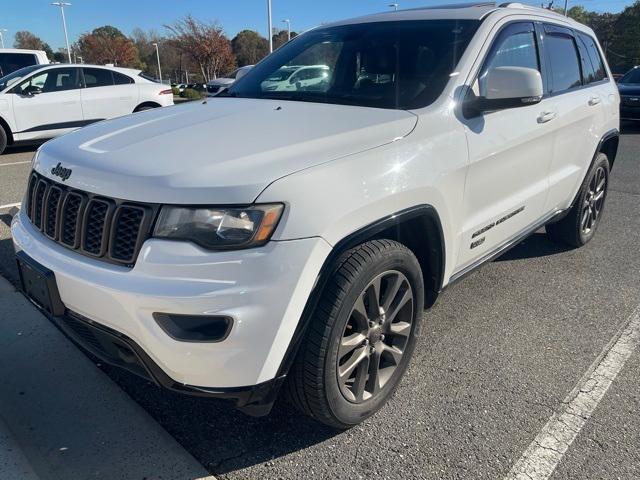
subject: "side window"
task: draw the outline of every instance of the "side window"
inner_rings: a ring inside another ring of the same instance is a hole
[[[117,85],[131,84],[134,83],[133,79],[123,74],[121,74],[117,72],[112,72],[113,76],[114,82]]]
[[[75,68],[58,68],[56,69],[50,69],[40,73],[36,74],[32,77],[16,87],[15,92],[22,94],[47,93],[70,90],[79,88],[79,71]]]
[[[551,81],[551,93],[558,93],[582,85],[580,65],[576,45],[573,37],[569,35],[557,33],[547,33],[544,40],[545,46],[549,62]]]
[[[598,48],[593,38],[588,35],[580,33],[578,35],[587,52],[587,55],[590,61],[592,72],[592,76],[589,80],[589,83],[601,81],[607,79],[607,73],[601,56]]]
[[[105,69],[83,68],[84,79],[85,87],[88,88],[109,86],[113,85],[112,71]]]
[[[533,23],[517,23],[508,25],[498,36],[491,48],[481,71],[478,81],[479,95],[483,96],[485,91],[484,84],[484,80],[488,71],[494,68],[505,66],[525,67],[534,69],[540,71],[540,65],[534,26]]]

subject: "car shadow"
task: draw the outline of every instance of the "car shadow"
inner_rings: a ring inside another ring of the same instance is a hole
[[[31,142],[27,142],[14,145],[8,145],[4,153],[7,154],[26,153],[31,152],[35,152],[41,145],[45,143],[45,141],[35,141]]]
[[[12,240],[10,238],[0,240],[0,275],[6,279],[15,286],[17,286],[19,280],[17,268],[14,256],[14,249]],[[10,224],[11,220],[11,216],[7,214],[0,214],[0,221],[4,223]]]
[[[224,474],[263,463],[312,446],[340,434],[339,430],[329,428],[299,413],[282,399],[278,401],[269,416],[256,418],[248,416],[235,409],[230,402],[219,400],[187,396],[162,389],[127,372],[102,364],[101,369],[149,413],[188,451],[213,475]]]
[[[543,257],[559,254],[573,249],[572,247],[554,242],[542,231],[538,231],[520,243],[516,245],[495,260],[496,262],[520,260]]]

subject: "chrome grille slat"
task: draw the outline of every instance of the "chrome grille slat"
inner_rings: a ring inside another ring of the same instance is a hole
[[[135,262],[142,243],[150,236],[153,220],[159,209],[159,205],[130,203],[119,199],[107,198],[70,188],[63,184],[55,182],[33,171],[29,183],[25,211],[32,224],[47,237],[65,247],[82,254],[120,265],[132,266]]]

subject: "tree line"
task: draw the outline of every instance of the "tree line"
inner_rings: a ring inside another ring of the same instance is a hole
[[[101,64],[113,64],[119,66],[138,68],[153,76],[158,77],[156,53],[154,42],[158,44],[163,77],[176,82],[207,81],[228,73],[238,67],[256,63],[268,54],[268,40],[257,32],[245,29],[231,39],[226,36],[222,27],[216,22],[202,22],[189,15],[165,27],[165,35],[153,30],[146,32],[138,28],[128,36],[115,27],[108,25],[97,28],[90,32],[82,34],[71,47],[72,58],[78,62]],[[597,34],[613,73],[622,73],[640,62],[640,0],[618,13],[600,13],[586,10],[583,6],[575,6],[568,10],[568,15],[578,21],[591,27]],[[55,52],[37,36],[27,30],[15,33],[14,47],[44,50],[52,61],[63,62],[67,61],[66,51],[62,48]],[[287,31],[281,30],[273,34],[274,49],[287,42]]]
[[[574,6],[568,10],[568,16],[592,28],[597,35],[611,69],[615,73],[623,73],[636,65],[640,65],[640,0],[636,0],[634,4],[627,7],[620,13],[600,13],[586,10],[583,6]]]
[[[243,30],[231,39],[226,36],[222,27],[216,22],[202,22],[189,15],[171,24],[164,25],[165,34],[161,34],[154,30],[146,31],[136,27],[129,37],[113,25],[105,25],[83,34],[71,46],[72,61],[96,64],[112,64],[116,66],[137,68],[156,78],[159,76],[155,43],[158,47],[163,79],[175,82],[205,82],[224,75],[239,67],[256,63],[268,54],[269,40],[253,30]],[[44,50],[52,61],[63,63],[68,61],[66,50],[62,48],[55,52],[35,34],[27,31],[20,31],[15,34],[14,48]],[[274,50],[288,41],[288,31],[281,30],[273,33],[273,42]],[[296,36],[296,32],[291,32],[292,37]]]

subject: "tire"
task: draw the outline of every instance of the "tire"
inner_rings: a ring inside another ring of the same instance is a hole
[[[2,154],[6,148],[7,144],[7,134],[3,127],[1,125],[0,127],[0,154]]]
[[[160,107],[158,106],[145,105],[143,106],[136,107],[136,108],[133,113],[136,113],[145,111],[153,109]]]
[[[378,411],[393,394],[409,363],[414,349],[424,304],[424,286],[422,272],[418,261],[411,251],[398,242],[387,240],[374,240],[360,245],[344,253],[335,263],[331,277],[324,288],[295,362],[287,378],[287,395],[298,409],[325,424],[335,428],[346,429],[358,424]],[[380,370],[374,369],[377,360]]]
[[[574,247],[581,247],[590,241],[594,236],[603,214],[609,183],[609,176],[610,168],[607,156],[603,153],[599,153],[584,180],[575,202],[570,211],[564,218],[557,222],[546,226],[546,231],[549,237],[554,241]]]

